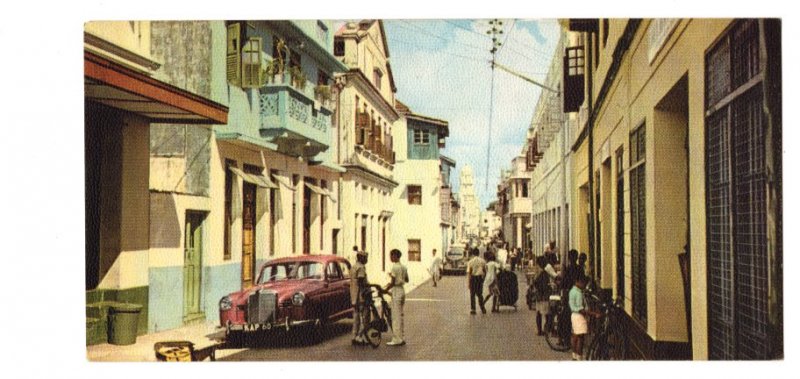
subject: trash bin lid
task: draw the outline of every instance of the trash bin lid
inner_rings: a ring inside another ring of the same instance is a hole
[[[117,313],[138,313],[142,311],[143,306],[138,304],[124,303],[117,303],[119,304],[114,304],[109,307],[110,311]]]

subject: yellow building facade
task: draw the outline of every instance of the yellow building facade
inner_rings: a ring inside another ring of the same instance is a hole
[[[601,288],[610,289],[614,296],[623,299],[632,335],[629,350],[633,357],[649,359],[768,359],[782,356],[781,229],[780,157],[775,148],[780,142],[780,27],[768,20],[695,19],[573,19],[562,23],[570,31],[578,34],[565,51],[565,77],[584,74],[584,100],[578,113],[579,124],[572,143],[572,217],[576,236],[573,247],[588,254],[591,273]],[[564,87],[566,96],[575,89]]]

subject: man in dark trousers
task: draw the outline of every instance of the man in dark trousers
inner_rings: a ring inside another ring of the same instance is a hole
[[[476,314],[475,302],[476,298],[483,314],[486,313],[483,296],[483,286],[486,270],[486,261],[479,256],[479,251],[477,248],[473,248],[470,253],[472,257],[467,264],[466,273],[470,295],[471,315]]]

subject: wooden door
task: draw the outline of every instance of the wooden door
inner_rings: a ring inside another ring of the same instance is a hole
[[[186,213],[185,230],[185,237],[183,279],[184,295],[184,320],[189,321],[197,316],[201,314],[201,282],[202,260],[202,225],[205,214],[191,211]]]
[[[304,186],[303,197],[302,201],[303,203],[303,228],[302,233],[303,250],[303,254],[310,254],[310,242],[311,220],[311,191],[308,186]]]
[[[256,202],[257,186],[243,181],[243,202],[242,217],[243,221],[242,228],[242,261],[241,265],[242,273],[242,288],[247,288],[253,285],[255,269],[256,233]]]

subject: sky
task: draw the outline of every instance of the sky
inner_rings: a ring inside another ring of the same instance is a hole
[[[450,132],[443,154],[456,160],[458,173],[467,164],[472,166],[476,193],[480,200],[482,210],[495,199],[500,170],[510,167],[511,159],[520,154],[540,92],[539,88],[500,69],[494,69],[494,98],[492,103],[491,37],[485,32],[490,29],[489,20],[416,20],[384,20],[393,74],[397,90],[397,99],[409,106],[414,113],[448,120]],[[543,81],[552,58],[560,30],[556,19],[542,20],[502,19],[504,32],[499,38],[504,44],[496,54],[497,62],[534,79]],[[487,154],[490,132],[490,104],[493,104],[487,190]],[[454,189],[458,190],[459,175],[455,175],[451,178]]]

